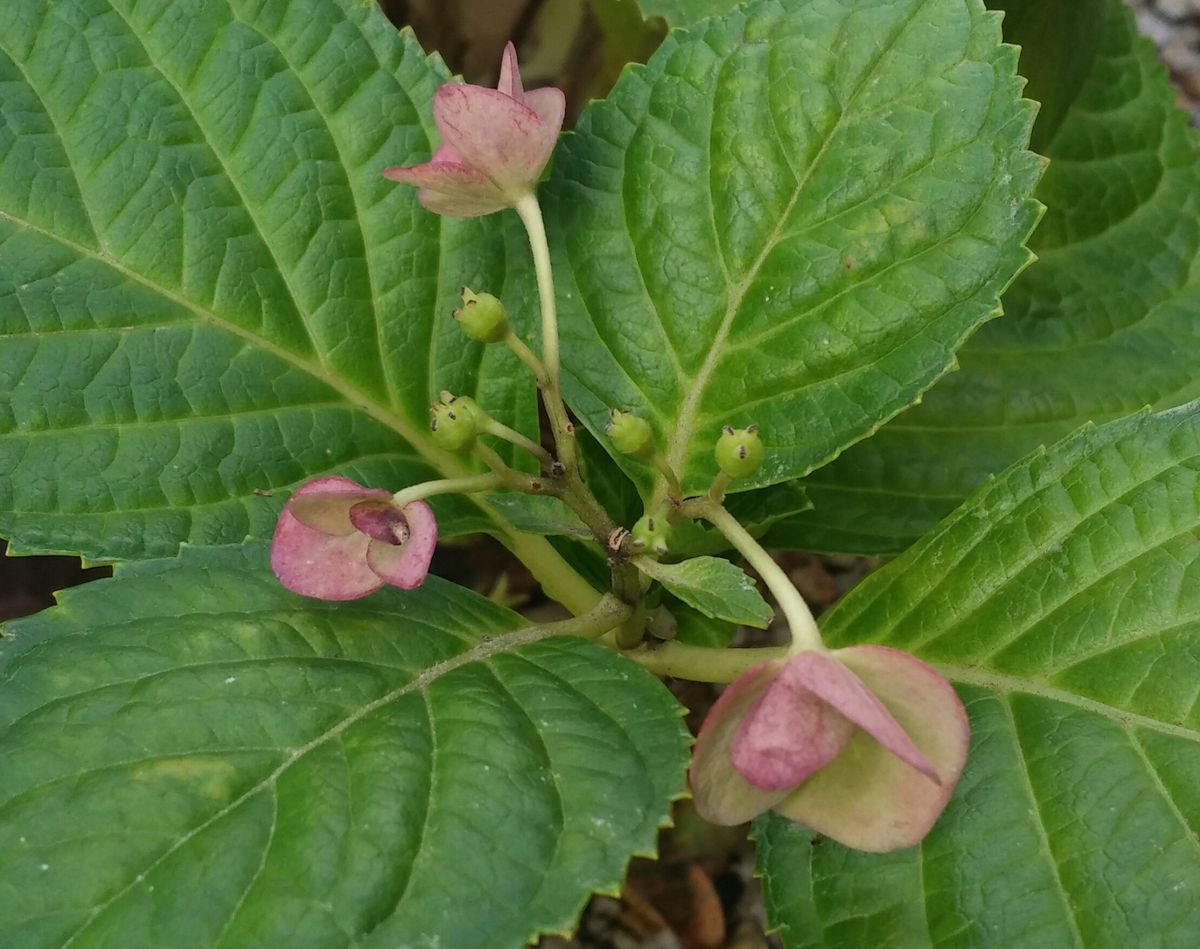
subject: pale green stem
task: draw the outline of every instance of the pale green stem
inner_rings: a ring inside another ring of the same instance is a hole
[[[562,604],[573,613],[580,615],[592,609],[601,598],[601,594],[584,579],[562,557],[544,537],[510,531],[502,539],[505,544],[530,570],[548,596]]]
[[[532,373],[540,386],[545,386],[547,382],[547,376],[545,367],[540,359],[522,340],[509,330],[503,341]]]
[[[645,645],[624,654],[657,676],[668,676],[700,682],[723,683],[732,682],[750,668],[762,662],[787,658],[790,650],[786,647],[720,649],[695,646],[673,641],[657,645]]]
[[[546,635],[566,635],[592,639],[596,639],[618,626],[632,613],[633,608],[612,594],[605,594],[586,612],[572,618],[538,626],[529,627],[528,631]]]
[[[501,481],[502,486],[527,493],[540,493],[543,487],[543,483],[541,479],[516,470],[507,465],[497,452],[481,442],[477,440],[471,452],[483,461]]]
[[[669,498],[677,500],[682,497],[682,489],[678,478],[662,453],[656,450],[652,460],[652,465],[663,478],[667,488]]]
[[[541,211],[536,195],[531,191],[516,201],[514,207],[526,229],[531,249],[536,274],[541,314],[542,348],[542,362],[545,378],[541,386],[544,403],[554,436],[558,459],[568,469],[574,469],[575,452],[574,441],[561,390],[558,322],[550,252]]]
[[[439,495],[452,494],[469,494],[493,490],[504,485],[503,478],[499,474],[489,473],[458,478],[442,479],[420,483],[401,490],[393,495],[393,504],[400,507],[417,500],[422,500]]]
[[[542,335],[542,360],[551,388],[558,389],[560,366],[556,303],[549,248],[539,203],[535,194],[531,191],[516,202],[515,208],[526,229],[531,248],[535,268],[541,311]]]
[[[480,507],[496,525],[498,537],[512,553],[526,565],[547,594],[576,615],[589,611],[602,596],[562,556],[544,537],[518,532],[485,501],[480,501]],[[461,458],[431,445],[426,449],[436,465],[444,470],[465,472]]]
[[[723,471],[719,471],[715,477],[710,487],[707,495],[710,500],[718,504],[722,504],[728,487],[733,479]]]
[[[506,341],[526,364],[541,366],[542,372],[537,374],[539,387],[554,439],[555,451],[560,468],[554,479],[557,492],[580,516],[589,527],[600,544],[604,545],[615,526],[581,479],[576,463],[575,439],[561,390],[558,322],[550,252],[541,211],[536,195],[531,191],[515,201],[514,207],[527,231],[536,275],[541,313],[542,354],[540,365],[531,353],[523,354],[524,345],[509,332]],[[628,563],[613,560],[612,564],[613,588],[624,603],[634,604],[641,598],[637,571]],[[635,612],[628,623],[629,631],[623,639],[631,644],[636,641],[633,631],[640,637],[639,613]]]
[[[488,416],[481,426],[483,432],[493,435],[511,443],[535,456],[548,469],[553,463],[553,459],[549,453],[537,443],[522,434]]]
[[[543,537],[516,532],[509,528],[501,538],[507,547],[527,566],[549,596],[561,603],[570,611],[578,615],[592,610],[601,599],[601,594],[579,575]],[[402,490],[393,495],[393,502],[400,506],[411,502],[439,495],[455,493],[467,494],[493,490],[506,485],[504,476],[494,473],[476,475],[425,482]]]
[[[757,572],[773,595],[789,626],[792,637],[791,652],[824,648],[816,622],[806,603],[786,574],[775,561],[724,507],[708,501],[693,501],[685,505],[684,513],[702,517],[714,525]]]

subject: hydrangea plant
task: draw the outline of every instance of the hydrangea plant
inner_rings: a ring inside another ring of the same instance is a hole
[[[1118,0],[1053,5],[1014,0],[643,0],[675,29],[562,136],[566,99],[558,88],[526,88],[512,43],[503,51],[496,88],[462,82],[372,6],[352,0],[16,0],[0,7],[0,524],[13,553],[68,552],[115,565],[114,578],[65,591],[47,612],[7,625],[0,647],[0,946],[504,946],[570,931],[590,894],[617,891],[630,856],[649,855],[681,796],[718,825],[751,822],[769,922],[786,945],[1190,946],[1200,928],[1200,582],[1200,374],[1197,370],[1200,162],[1165,76]],[[438,574],[437,543],[489,533],[529,570],[564,618],[535,622]],[[770,548],[892,556],[818,622]],[[670,679],[723,685],[692,741]],[[766,628],[775,616],[784,644],[740,645],[737,627]]]

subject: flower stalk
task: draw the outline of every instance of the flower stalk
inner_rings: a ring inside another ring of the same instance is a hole
[[[457,478],[431,480],[405,488],[391,495],[393,503],[400,507],[417,500],[423,500],[440,495],[455,494],[470,494],[491,491],[504,486],[504,478],[494,472]]]
[[[788,624],[792,638],[791,653],[807,650],[823,650],[824,646],[815,620],[805,601],[786,574],[770,555],[724,507],[708,498],[686,500],[679,509],[686,516],[706,520],[718,529],[756,571],[773,595]]]
[[[514,207],[527,232],[536,273],[541,317],[542,354],[541,361],[544,373],[544,382],[538,381],[553,434],[558,461],[567,469],[575,467],[575,447],[572,424],[568,418],[561,390],[559,340],[555,292],[550,253],[540,206],[535,193],[531,190],[516,201]]]
[[[480,423],[480,431],[495,436],[516,446],[536,457],[545,469],[550,470],[554,462],[552,455],[531,439],[487,415]]]

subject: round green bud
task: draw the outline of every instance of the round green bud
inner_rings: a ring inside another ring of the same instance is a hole
[[[469,399],[463,398],[456,398],[447,392],[442,392],[440,401],[431,405],[431,429],[434,442],[442,448],[452,452],[462,452],[470,450],[474,444],[478,430],[478,420]]]
[[[465,286],[461,291],[463,306],[453,311],[453,316],[469,338],[484,343],[493,343],[502,341],[508,333],[508,326],[505,308],[498,298],[488,293],[475,293]]]
[[[610,415],[610,422],[606,427],[606,431],[616,449],[621,453],[635,457],[646,458],[654,451],[653,432],[648,422],[628,412],[612,409]]]
[[[655,557],[665,554],[668,550],[671,531],[671,526],[665,518],[646,515],[637,521],[631,530],[632,546],[634,550]]]
[[[765,449],[757,433],[757,425],[751,425],[744,429],[735,429],[729,425],[724,427],[715,447],[715,459],[721,470],[731,478],[745,478],[756,472],[764,459]]]
[[[648,632],[657,639],[662,640],[674,639],[678,632],[678,622],[674,615],[665,607],[659,606],[649,612],[646,627]]]

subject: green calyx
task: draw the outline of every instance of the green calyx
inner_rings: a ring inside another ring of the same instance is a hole
[[[490,293],[475,293],[465,286],[461,291],[463,305],[453,311],[453,316],[469,338],[482,343],[493,343],[502,341],[508,333],[508,325],[506,311],[501,301]]]
[[[648,422],[630,412],[612,409],[610,415],[610,421],[606,428],[606,432],[617,451],[630,456],[643,459],[647,458],[654,452],[653,432]]]
[[[649,515],[645,515],[635,523],[631,531],[632,546],[635,551],[655,557],[665,554],[668,550],[671,531],[671,526],[666,518]]]
[[[473,446],[480,427],[479,411],[473,400],[467,397],[456,397],[444,390],[440,395],[440,401],[430,405],[432,438],[439,447],[452,452],[468,452]]]
[[[756,473],[764,458],[765,450],[758,433],[757,425],[751,425],[744,429],[735,429],[731,426],[724,427],[715,447],[715,459],[722,472],[731,478],[744,478]]]

